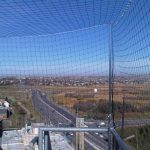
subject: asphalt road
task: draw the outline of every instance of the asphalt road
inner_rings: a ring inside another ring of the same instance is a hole
[[[150,125],[150,119],[125,119],[124,122],[124,126],[126,127],[130,127],[143,126]],[[97,121],[94,121],[90,122],[86,122],[84,123],[91,127],[97,127],[98,125]],[[122,125],[122,121],[120,120],[115,120],[115,126],[116,128],[120,128]],[[106,127],[107,126],[107,122],[105,122]]]
[[[34,106],[46,119],[45,118],[47,124],[52,124],[55,126],[75,126],[76,118],[76,117],[67,110],[66,109],[59,106],[55,104],[47,98],[46,94],[42,93],[42,92],[37,90],[33,90],[32,93],[32,102]],[[108,149],[107,144],[107,143],[103,138],[102,139],[98,133],[85,133],[85,149],[88,150],[103,150]],[[75,143],[75,135],[71,135],[73,136],[69,136],[70,140],[74,142],[72,143]]]
[[[54,126],[67,127],[75,126],[76,118],[77,117],[72,114],[66,109],[57,105],[58,104],[53,103],[53,101],[49,100],[46,94],[38,90],[33,90],[32,93],[32,101],[34,106],[45,118],[45,123],[49,124],[53,124]],[[104,149],[104,150],[108,148],[107,145],[107,133],[102,135],[101,135],[98,133],[89,133],[91,134],[85,133],[86,142],[85,147],[85,149],[89,150],[93,150],[97,149],[93,147],[98,147],[98,149]],[[139,126],[150,125],[150,119],[126,119],[124,123],[125,126]],[[88,127],[94,128],[98,126],[97,122],[95,121],[91,122],[85,122],[86,125],[88,125]],[[121,127],[122,123],[121,120],[116,120],[115,122],[115,126],[117,127]],[[75,135],[71,136],[67,136],[75,143]],[[107,127],[107,122],[105,122],[105,123]]]
[[[127,126],[129,127],[132,126],[134,127],[135,126],[141,126],[150,125],[150,119],[145,119],[139,118],[141,119],[125,119],[124,124],[124,126],[128,127]],[[116,127],[121,127],[122,123],[122,121],[120,120],[116,120],[115,123]]]

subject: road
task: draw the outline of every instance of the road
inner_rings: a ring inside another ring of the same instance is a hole
[[[53,103],[53,101],[48,99],[47,95],[38,90],[33,90],[32,93],[32,100],[33,104],[38,111],[45,117],[45,123],[49,124],[53,124],[55,126],[70,126],[75,126],[76,118],[77,117],[72,114],[66,109],[57,105],[58,104]],[[95,133],[91,133],[89,134],[85,133],[86,141],[85,139],[86,145],[86,149],[95,150],[95,145],[100,149],[107,149],[107,134],[99,135],[101,134]],[[124,123],[125,126],[139,126],[150,125],[150,119],[126,119]],[[97,121],[92,121],[94,122],[85,122],[86,125],[88,125],[88,127],[92,127],[94,128],[98,126]],[[121,127],[122,122],[120,121],[122,120],[116,120],[115,123],[116,127]],[[71,136],[69,137],[75,144],[75,139],[74,135],[72,138]],[[105,123],[107,127],[107,122],[105,122]],[[103,137],[103,138],[101,137],[102,135]]]
[[[125,119],[124,124],[125,127],[129,127],[133,126],[133,127],[137,126],[141,126],[150,125],[150,119],[144,119],[140,118],[142,119]],[[117,120],[115,121],[116,127],[121,127],[122,123],[122,121],[121,120]]]
[[[67,126],[75,126],[76,118],[76,117],[67,110],[66,109],[61,107],[56,104],[55,104],[47,98],[46,94],[44,94],[40,91],[36,90],[33,90],[32,93],[32,102],[34,106],[46,119],[45,118],[47,124],[51,124],[51,123],[56,126],[62,126],[60,125]],[[99,134],[95,133],[85,133],[85,149],[88,150],[103,150],[108,149],[107,144],[107,142],[103,139],[101,138]],[[69,136],[73,142],[74,144],[75,142],[75,135],[71,136],[73,137]]]
[[[143,126],[150,125],[150,119],[125,119],[124,122],[124,126],[126,127],[130,127]],[[85,122],[88,126],[93,127],[97,127],[98,125],[97,121],[93,121],[91,122]],[[115,120],[115,126],[116,128],[120,128],[122,125],[122,121],[120,120]],[[107,122],[105,122],[105,123],[107,127]]]

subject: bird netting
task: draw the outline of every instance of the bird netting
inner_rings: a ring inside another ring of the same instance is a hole
[[[75,116],[83,117],[87,120],[92,118],[96,123],[95,127],[99,126],[98,120],[102,120],[106,119],[108,114],[112,113],[117,126],[124,125],[128,126],[143,125],[143,122],[149,125],[150,113],[150,107],[149,103],[150,97],[149,91],[150,73],[150,27],[149,23],[150,17],[149,13],[150,9],[150,1],[146,0],[109,0],[105,1],[101,0],[85,0],[81,1],[77,0],[25,0],[13,0],[9,1],[0,1],[0,48],[0,94],[1,98],[7,100],[15,110],[14,114],[20,114],[11,118],[12,123],[8,126],[21,127],[24,123],[24,118],[30,122],[37,122],[42,121],[48,124],[61,125],[75,124]]]

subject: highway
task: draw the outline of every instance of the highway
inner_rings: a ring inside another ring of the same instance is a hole
[[[34,106],[41,114],[43,116],[46,118],[45,121],[46,124],[52,124],[55,126],[62,126],[63,124],[63,128],[65,126],[75,126],[76,118],[76,117],[67,110],[61,107],[56,104],[55,104],[47,98],[47,95],[42,93],[41,91],[37,90],[32,90],[32,102]],[[88,150],[103,150],[108,149],[107,145],[107,141],[106,141],[100,137],[100,135],[96,133],[85,133],[85,149]],[[71,136],[68,137],[75,143],[75,135]]]
[[[124,124],[125,127],[131,127],[134,126],[132,127],[139,126],[143,126],[150,125],[150,119],[144,119],[140,118],[142,119],[125,119]],[[115,123],[116,127],[121,127],[122,123],[122,121],[120,120],[116,120]]]
[[[32,90],[32,102],[34,106],[41,114],[45,119],[45,123],[48,124],[52,124],[55,126],[66,127],[70,127],[75,126],[76,118],[76,116],[72,114],[66,109],[57,105],[53,101],[48,99],[47,95],[38,90]],[[104,150],[108,148],[107,145],[107,134],[101,134],[103,135],[96,133],[85,133],[85,149],[88,150],[93,150],[100,149]],[[130,126],[139,126],[150,125],[150,119],[125,119],[124,124],[125,127]],[[98,125],[97,121],[94,121],[90,122],[85,122],[86,125],[88,125],[88,127],[92,127],[94,128],[98,126]],[[122,121],[120,120],[116,120],[115,122],[115,126],[118,128],[120,128],[122,124]],[[75,135],[71,136],[68,136],[70,140],[71,139],[75,144]],[[105,123],[107,127],[107,122],[105,122]]]
[[[150,125],[150,119],[125,119],[124,122],[124,126],[126,127],[130,127],[143,126]],[[94,121],[90,122],[86,122],[84,123],[91,127],[97,127],[98,125],[97,121]],[[120,120],[115,120],[115,127],[117,128],[121,128],[122,124],[122,121]],[[105,122],[105,123],[107,127],[107,122]]]

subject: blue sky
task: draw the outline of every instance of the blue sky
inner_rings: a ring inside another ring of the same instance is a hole
[[[69,31],[57,34],[36,36],[14,37],[0,39],[0,47],[2,50],[0,51],[1,61],[0,60],[1,68],[1,74],[4,75],[27,75],[25,76],[32,75],[30,76],[43,75],[43,76],[50,75],[60,76],[67,75],[99,75],[97,74],[106,75],[108,72],[108,33],[107,24],[102,26],[97,26],[69,32]]]
[[[149,9],[148,1],[140,0],[142,1],[122,0],[110,0],[106,1],[100,0],[85,0],[81,1],[77,0],[31,0],[12,0],[8,1],[0,1],[0,75],[7,76],[22,75],[27,76],[31,75],[32,76],[43,75],[41,76],[54,75],[60,76],[67,75],[108,75],[108,59],[109,37],[109,28],[108,24],[112,23],[114,24],[113,33],[113,38],[115,54],[116,70],[119,70],[119,74],[143,72],[149,69],[147,66],[145,70],[139,65],[144,65],[149,62],[149,23],[150,15],[147,13]],[[139,66],[141,70],[135,70]]]
[[[138,75],[140,78],[140,75],[149,75],[150,73],[150,23],[149,25],[150,17],[150,12],[149,14],[150,6],[150,1],[144,0],[135,0],[131,5],[130,10],[125,13],[123,17],[118,24],[114,27],[113,34],[114,42],[115,60],[116,60],[115,64],[116,71],[118,74],[127,75]]]

